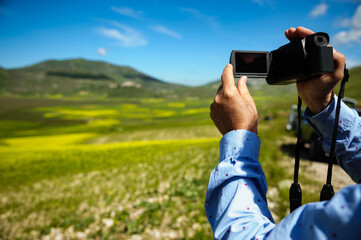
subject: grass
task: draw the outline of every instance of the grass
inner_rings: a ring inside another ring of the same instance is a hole
[[[77,146],[47,150],[17,151],[3,153],[6,164],[2,164],[0,181],[4,187],[1,192],[2,197],[0,213],[7,218],[1,220],[1,231],[6,238],[27,238],[31,234],[38,236],[51,234],[51,229],[60,229],[67,236],[66,232],[71,226],[79,234],[99,236],[110,234],[115,238],[141,234],[154,238],[153,232],[169,233],[181,238],[191,238],[199,231],[207,232],[206,238],[210,237],[209,227],[203,213],[203,202],[210,169],[213,167],[218,152],[216,139],[200,139],[198,140],[141,142],[121,144],[109,144],[91,147],[85,146]]]
[[[0,104],[7,106],[0,111],[0,152],[2,160],[0,164],[0,239],[34,239],[62,237],[68,239],[86,238],[95,239],[211,239],[212,233],[206,218],[203,206],[209,175],[218,162],[218,142],[221,136],[209,118],[209,110],[210,100],[184,99],[180,100],[154,99],[89,99],[48,99],[0,98]],[[296,97],[291,95],[286,100],[259,96],[255,98],[260,116],[259,133],[262,143],[260,161],[265,171],[269,189],[268,194],[270,208],[275,218],[279,220],[288,214],[288,190],[291,177],[291,172],[282,167],[286,154],[281,151],[282,138],[288,135],[285,128],[290,100]],[[263,120],[265,116],[272,116],[271,122]]]

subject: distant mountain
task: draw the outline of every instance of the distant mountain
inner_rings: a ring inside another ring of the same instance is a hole
[[[82,59],[57,61],[53,60],[44,62],[27,67],[8,70],[0,69],[0,87],[5,91],[13,94],[26,95],[39,95],[37,96],[60,94],[67,96],[80,95],[101,96],[105,95],[111,97],[119,96],[120,97],[155,97],[167,95],[173,96],[177,90],[187,88],[180,85],[167,83],[146,75],[129,67],[120,66],[98,61],[90,61]]]
[[[4,70],[6,69],[0,68],[0,91],[2,88],[3,90],[7,82],[9,82],[10,77],[8,71]]]
[[[96,96],[113,97],[159,97],[174,98],[195,97],[212,99],[217,91],[220,84],[220,80],[198,87],[189,87],[176,84],[167,83],[155,78],[146,75],[130,67],[118,66],[104,62],[98,61],[91,61],[83,59],[73,59],[60,61],[52,60],[43,62],[27,67],[7,70],[0,67],[0,94],[8,94],[24,96],[51,96],[55,95],[70,96],[85,96],[92,97]],[[272,96],[276,97],[291,93],[296,93],[296,89],[295,85],[280,86],[269,86],[264,79],[248,79],[247,83],[251,93],[254,96]],[[346,96],[355,98],[361,101],[361,66],[350,70],[350,80],[346,87]]]

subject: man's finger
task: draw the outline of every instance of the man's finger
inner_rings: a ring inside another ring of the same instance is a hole
[[[285,33],[285,35],[290,41],[294,40],[295,36],[294,38],[294,33],[296,30],[295,28],[291,27],[291,28],[286,30]]]
[[[301,38],[304,38],[308,36],[313,34],[314,32],[311,30],[300,26],[298,27],[297,27],[295,32],[294,34]]]
[[[247,86],[247,76],[242,76],[239,80],[237,84],[237,88],[239,92],[242,96],[245,102],[247,102],[256,112],[256,107],[252,97]]]
[[[233,73],[233,66],[231,64],[227,64],[226,67],[225,67],[221,77],[223,89],[232,89],[230,88],[235,87],[235,85]]]
[[[246,84],[247,80],[247,76],[242,76],[239,80],[237,84],[237,88],[240,94],[243,95],[250,95],[250,93],[249,92]]]
[[[300,26],[296,28],[293,28],[293,27],[285,31],[285,35],[290,41],[301,38],[304,38],[308,36],[313,34],[314,32],[311,30]]]

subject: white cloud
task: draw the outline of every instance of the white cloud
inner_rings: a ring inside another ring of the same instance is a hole
[[[252,2],[254,2],[260,5],[261,6],[265,5],[264,4],[263,0],[252,0]]]
[[[173,31],[163,26],[158,25],[156,26],[151,26],[151,29],[155,31],[156,32],[170,36],[175,38],[180,39],[182,38],[182,36],[176,32]]]
[[[218,28],[218,23],[215,16],[211,16],[204,14],[197,10],[192,8],[181,8],[180,10],[184,12],[190,13],[190,14],[199,19],[205,22],[213,28]]]
[[[343,19],[339,19],[335,20],[334,24],[332,25],[336,28],[340,28],[338,27],[345,28],[351,27],[352,21],[351,23],[351,19],[347,18]]]
[[[333,37],[334,45],[339,45],[350,44],[355,43],[361,45],[361,5],[359,5],[356,10],[352,18],[348,22],[350,29],[346,31],[342,31],[338,33]]]
[[[263,7],[263,6],[268,5],[272,5],[274,4],[273,1],[269,0],[252,0],[252,2],[253,2]]]
[[[361,5],[359,5],[356,10],[354,15],[352,19],[352,25],[356,28],[357,28],[361,29]]]
[[[321,3],[317,5],[316,5],[310,13],[311,17],[315,18],[326,14],[329,7],[326,3]]]
[[[97,32],[104,36],[118,40],[120,44],[124,47],[133,47],[144,46],[148,44],[147,40],[145,39],[141,33],[134,29],[128,26],[119,23],[113,22],[113,26],[114,25],[119,29],[101,27],[97,29]]]
[[[103,56],[107,55],[107,52],[105,48],[98,48],[97,50],[98,54],[102,55]]]
[[[339,45],[346,44],[354,42],[360,44],[361,46],[361,29],[351,29],[348,31],[342,31],[336,34],[333,38],[334,43],[335,45]]]
[[[141,20],[143,16],[143,11],[138,11],[128,7],[111,7],[111,11],[112,10],[121,15],[129,17],[136,19]]]

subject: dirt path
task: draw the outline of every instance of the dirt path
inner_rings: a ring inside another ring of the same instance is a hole
[[[318,201],[320,192],[324,184],[326,183],[328,164],[324,162],[311,161],[307,148],[303,148],[301,151],[301,157],[299,173],[299,179],[303,193],[303,197],[308,194],[308,201]],[[286,204],[279,199],[280,194],[279,190],[288,192],[289,187],[292,183],[292,179],[286,179],[278,183],[278,186],[269,187],[267,194],[269,201],[269,207],[275,222],[279,222],[283,217],[284,212],[280,213],[280,204],[288,207],[288,199]],[[282,160],[277,162],[281,167],[288,170],[290,176],[293,176],[294,166],[294,158],[296,137],[285,136],[277,142],[277,144],[285,154]],[[336,194],[341,188],[351,184],[355,184],[340,166],[333,164],[332,183]],[[289,208],[285,214],[289,214]],[[280,216],[276,215],[280,214]]]
[[[302,175],[310,179],[320,182],[321,189],[326,180],[327,176],[328,163],[323,162],[311,161],[308,153],[308,149],[304,148],[301,152],[300,173],[300,179]],[[335,192],[336,192],[342,188],[347,185],[354,184],[352,180],[342,168],[338,165],[333,164],[332,180],[332,184],[334,188]],[[285,137],[281,147],[283,151],[289,153],[285,160],[284,164],[288,167],[293,171],[294,163],[294,154],[296,138],[290,137]],[[316,187],[319,188],[319,186]]]
[[[305,166],[301,167],[301,171],[304,171],[305,176],[306,176],[311,179],[315,179],[321,183],[322,184],[326,183],[328,164],[326,163],[317,162],[306,160],[301,160],[303,165]],[[347,185],[354,184],[352,180],[347,174],[341,167],[337,165],[333,165],[332,180],[332,184],[334,188],[335,192],[336,192],[342,188]]]

